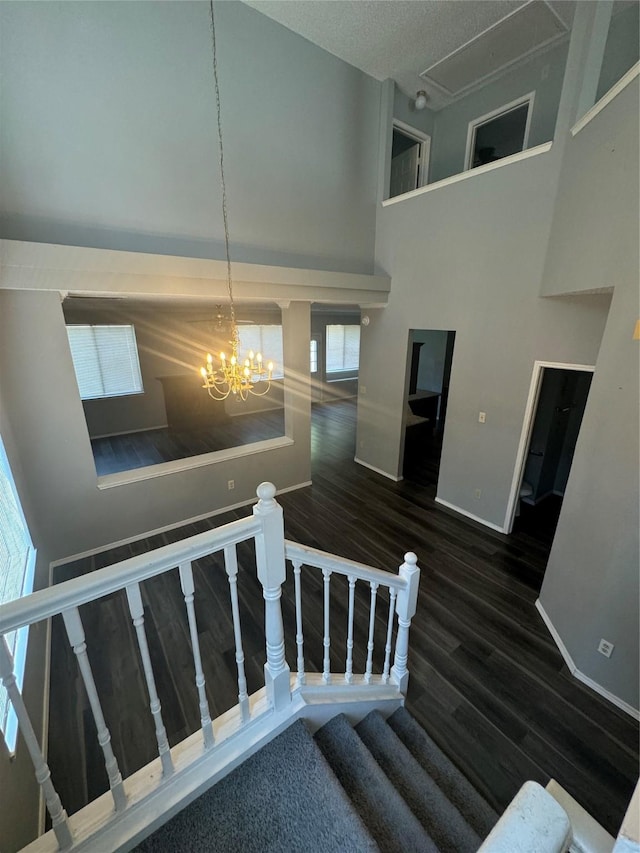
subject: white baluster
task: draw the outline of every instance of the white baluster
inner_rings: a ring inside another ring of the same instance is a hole
[[[60,849],[65,850],[72,846],[73,840],[66,813],[51,780],[50,771],[41,751],[27,711],[17,686],[13,668],[13,660],[4,636],[0,636],[0,680],[4,686],[17,716],[20,731],[33,763],[36,778],[43,791],[48,811],[50,815],[54,832]]]
[[[266,645],[265,686],[268,698],[275,710],[280,710],[291,704],[290,671],[285,658],[284,632],[281,605],[281,587],[286,577],[284,545],[284,529],[282,509],[274,499],[276,489],[272,483],[263,483],[258,486],[257,493],[259,500],[253,509],[254,516],[260,520],[262,529],[260,534],[256,535],[256,560],[258,577],[262,585],[265,604],[265,625]]]
[[[324,589],[324,630],[323,645],[324,649],[323,666],[323,672],[322,676],[325,684],[329,684],[331,680],[330,665],[330,584],[331,570],[327,569],[323,569]]]
[[[210,711],[206,695],[206,684],[202,665],[194,602],[194,583],[191,563],[184,563],[179,566],[180,579],[187,612],[195,670],[195,682],[198,693],[201,724],[205,749],[211,748],[214,744],[214,737]]]
[[[235,546],[225,546],[224,552],[225,558],[225,567],[229,582],[236,652],[235,655],[238,673],[238,697],[242,721],[246,722],[250,716],[249,704],[245,671],[238,598],[237,581],[238,567],[236,550]]]
[[[390,596],[389,601],[389,608],[387,629],[385,649],[385,656],[382,677],[382,683],[387,684],[389,680],[390,664],[390,660],[392,644],[393,621],[394,617],[396,596],[397,594],[395,588],[391,587],[389,591]]]
[[[416,611],[420,570],[417,566],[417,557],[413,552],[407,552],[404,558],[404,562],[399,569],[399,574],[406,582],[406,586],[400,590],[397,597],[396,608],[398,616],[398,628],[393,666],[391,670],[391,675],[401,692],[406,694],[409,674],[407,669],[409,634],[411,620]]]
[[[348,576],[349,595],[348,614],[348,632],[346,648],[346,657],[345,680],[348,684],[353,682],[353,673],[354,621],[354,604],[356,580],[355,576]]]
[[[293,561],[295,593],[296,619],[297,670],[297,678],[296,682],[298,687],[306,684],[303,643],[302,609],[301,590],[301,568],[302,564],[298,561]]]
[[[161,760],[163,775],[168,777],[174,770],[168,741],[161,713],[161,706],[157,692],[144,625],[144,612],[139,583],[125,587],[130,611],[137,636],[150,702],[150,708],[154,721],[159,755]]]
[[[120,771],[111,744],[110,733],[105,721],[88,657],[84,631],[78,608],[73,608],[62,613],[63,618],[69,640],[77,660],[97,729],[97,739],[103,751],[108,779],[116,811],[124,810],[127,800]]]
[[[364,679],[366,683],[370,683],[372,675],[373,654],[374,646],[375,614],[378,583],[370,582],[371,595],[369,625],[369,632],[367,646],[368,653],[367,658],[366,669]]]

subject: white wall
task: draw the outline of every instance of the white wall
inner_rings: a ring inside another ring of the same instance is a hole
[[[638,709],[638,598],[638,526],[639,342],[631,339],[638,314],[638,104],[638,78],[569,143],[561,178],[545,275],[545,293],[613,286],[614,294],[571,470],[559,524],[540,597],[543,606],[579,670],[631,706]],[[601,637],[617,645],[609,661],[595,651]]]

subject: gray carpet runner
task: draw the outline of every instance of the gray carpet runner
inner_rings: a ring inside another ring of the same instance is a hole
[[[312,737],[302,720],[297,722],[137,846],[139,853],[308,853],[364,853],[377,850],[388,853],[474,853],[499,817],[403,707],[386,720],[375,710],[353,728],[342,714],[334,718]]]

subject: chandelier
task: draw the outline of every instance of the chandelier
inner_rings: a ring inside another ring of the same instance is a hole
[[[223,350],[217,357],[219,363],[214,365],[214,355],[207,353],[206,364],[199,370],[203,380],[203,386],[214,400],[224,400],[231,396],[236,399],[246,401],[250,395],[263,396],[269,392],[274,367],[273,362],[264,363],[262,354],[250,351],[244,359],[239,356],[240,341],[233,297],[227,206],[222,137],[220,97],[217,62],[216,39],[213,0],[209,0],[212,58],[216,104],[220,176],[227,274],[231,336],[230,342],[231,352],[229,358]]]

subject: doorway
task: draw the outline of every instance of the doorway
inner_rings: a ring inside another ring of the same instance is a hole
[[[389,198],[412,191],[427,184],[430,149],[430,137],[398,120],[393,120],[393,128]]]
[[[404,417],[403,477],[424,486],[437,486],[448,399],[455,338],[455,331],[415,329],[409,332],[409,372]]]
[[[553,539],[593,376],[593,366],[536,362],[534,369],[512,491],[508,508],[506,529],[509,533],[514,529],[524,530],[550,543]]]

